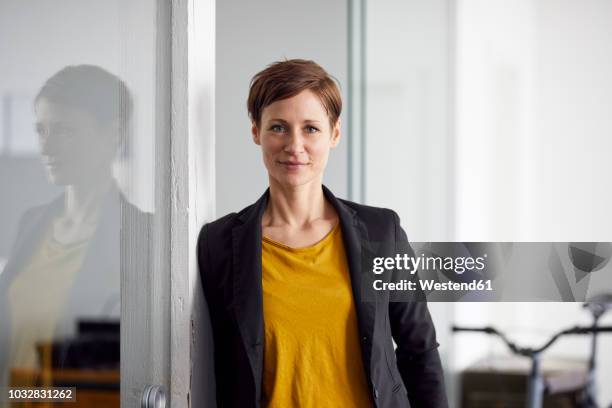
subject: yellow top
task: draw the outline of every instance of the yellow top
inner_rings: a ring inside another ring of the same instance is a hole
[[[265,329],[264,367],[263,378],[263,406],[274,408],[301,407],[372,407],[362,361],[356,315],[341,230],[338,225],[317,244],[303,248],[292,248],[264,237],[262,245],[262,264],[263,306]]]
[[[19,273],[11,284],[8,293],[12,319],[10,363],[11,367],[34,368],[38,366],[36,344],[41,341],[49,341],[54,338],[56,326],[60,318],[69,292],[74,283],[75,277],[81,266],[86,252],[88,241],[83,241],[69,245],[62,245],[53,238],[50,228],[40,246],[35,248],[29,261],[23,270]]]

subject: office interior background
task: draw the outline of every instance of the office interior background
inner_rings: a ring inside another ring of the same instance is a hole
[[[147,273],[125,261],[100,290],[108,294],[97,306],[85,307],[89,318],[121,320],[121,400],[130,407],[145,384],[164,384],[173,406],[187,406],[181,391],[191,390],[191,406],[206,406],[212,391],[205,385],[193,391],[193,377],[208,385],[212,369],[205,324],[195,323],[193,353],[175,359],[173,349],[192,342],[166,333],[174,324],[181,289],[165,273],[182,265],[193,270],[192,246],[177,248],[171,239],[175,194],[174,153],[198,150],[200,178],[186,182],[186,192],[202,197],[198,223],[238,210],[255,201],[266,188],[267,179],[258,148],[250,139],[246,100],[250,78],[269,63],[286,58],[314,59],[339,80],[345,104],[342,120],[343,140],[331,155],[325,182],[337,196],[396,210],[411,241],[541,241],[545,242],[612,241],[612,137],[612,47],[612,3],[606,0],[502,0],[258,1],[234,0],[193,2],[64,0],[60,2],[3,0],[0,4],[0,40],[4,63],[0,65],[0,192],[0,272],[10,259],[21,216],[30,208],[50,202],[65,188],[48,181],[35,128],[34,98],[48,78],[66,66],[85,64],[100,67],[122,79],[130,90],[133,106],[127,143],[119,149],[112,171],[122,197],[151,219],[146,235],[136,228],[134,236],[147,239],[147,254],[156,253]],[[510,355],[500,342],[483,336],[451,334],[451,324],[496,326],[524,345],[538,345],[561,328],[591,321],[579,303],[465,303],[431,303],[452,406],[461,407],[461,373],[479,361]],[[172,116],[181,92],[171,80],[181,67],[171,62],[182,46],[175,25],[185,24],[189,68],[193,57],[210,70],[188,72],[188,125]],[[598,398],[603,407],[612,402],[612,335],[601,335],[598,356]],[[589,353],[589,338],[573,337],[561,340],[544,355],[559,362],[584,361]],[[185,283],[191,317],[206,316],[201,297],[191,276]],[[117,256],[132,258],[135,248],[116,239]],[[176,130],[185,129],[194,139],[169,139]],[[172,14],[184,3],[190,10],[182,21]],[[116,235],[125,234],[125,219],[116,218]],[[59,338],[78,336],[74,328],[54,334]],[[612,323],[612,316],[605,316],[601,323]]]

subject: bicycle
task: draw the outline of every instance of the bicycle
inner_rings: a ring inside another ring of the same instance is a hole
[[[541,369],[541,354],[561,337],[567,335],[583,335],[592,334],[591,353],[588,367],[587,378],[581,394],[576,402],[578,408],[593,408],[597,407],[595,395],[595,378],[594,374],[596,357],[596,338],[599,333],[612,333],[612,326],[598,327],[599,318],[607,311],[612,309],[612,296],[606,295],[600,299],[585,303],[584,307],[590,310],[594,318],[593,325],[589,327],[576,326],[562,330],[554,335],[544,344],[540,347],[535,348],[527,347],[521,347],[507,338],[505,334],[490,326],[482,327],[468,327],[452,326],[452,332],[479,332],[499,337],[508,347],[513,354],[528,357],[531,361],[531,367],[527,382],[526,408],[541,408],[545,391],[543,375]],[[607,302],[600,302],[603,298]]]

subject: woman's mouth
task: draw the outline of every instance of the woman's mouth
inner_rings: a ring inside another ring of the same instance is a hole
[[[289,171],[293,171],[298,170],[308,165],[308,163],[305,163],[297,161],[280,161],[279,163]]]

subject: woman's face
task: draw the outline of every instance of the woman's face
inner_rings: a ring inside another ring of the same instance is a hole
[[[108,173],[114,157],[118,141],[118,131],[111,126],[101,126],[96,118],[91,114],[83,110],[64,105],[51,102],[42,98],[35,104],[36,128],[39,138],[42,160],[51,182],[57,185],[82,185],[95,182],[97,177]]]
[[[264,162],[269,174],[271,184],[275,182],[283,186],[295,188],[312,183],[322,183],[323,172],[326,166],[330,149],[335,147],[340,139],[340,124],[339,120],[332,126],[326,112],[317,95],[308,89],[292,97],[277,101],[263,109],[259,128],[254,122],[252,128],[252,135],[255,143],[261,146]]]

